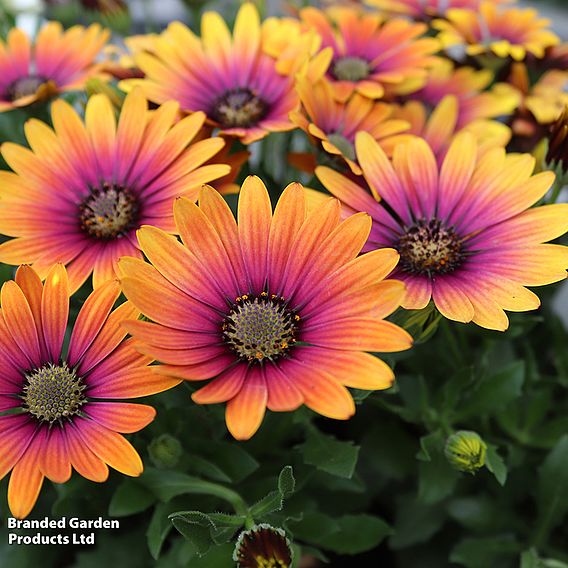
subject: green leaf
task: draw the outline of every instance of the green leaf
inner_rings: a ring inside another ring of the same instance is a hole
[[[211,529],[216,529],[215,524],[207,514],[197,511],[189,511],[181,513],[176,513],[170,515],[170,519],[175,528],[188,540],[192,543],[196,550],[197,554],[201,556],[207,552],[214,543],[211,533]]]
[[[519,545],[509,536],[494,536],[496,537],[476,538],[466,538],[456,545],[452,551],[449,560],[467,568],[485,568],[506,565],[506,559],[510,558],[518,553]]]
[[[392,534],[392,529],[387,523],[378,517],[365,514],[357,515],[346,515],[337,519],[338,530],[333,532],[322,538],[319,542],[320,546],[340,554],[358,554],[372,549],[378,546],[386,536]]]
[[[480,415],[491,414],[503,407],[511,403],[521,396],[523,384],[525,379],[525,365],[524,361],[516,361],[492,376],[486,377],[477,384],[475,389],[469,393],[469,398],[462,402],[457,412],[457,417],[461,420]]]
[[[520,568],[543,568],[535,548],[531,548],[530,550],[524,551],[521,555]]]
[[[295,536],[295,537],[310,544],[319,545],[326,537],[339,531],[339,525],[337,520],[323,513],[314,511],[305,512],[299,520],[294,520],[287,522]]]
[[[304,462],[330,474],[348,479],[353,476],[357,462],[359,453],[359,446],[354,446],[352,442],[346,442],[340,441],[331,436],[322,433],[312,428],[308,434],[306,442],[300,447],[303,454]]]
[[[295,486],[295,480],[293,474],[292,466],[285,466],[279,474],[278,483],[278,489],[271,492],[251,507],[250,512],[251,516],[256,519],[260,518],[270,513],[282,510],[284,503],[284,499],[293,493]]]
[[[201,456],[207,456],[209,460],[213,462],[234,482],[239,482],[245,479],[252,473],[258,469],[259,465],[258,461],[251,456],[245,449],[238,445],[222,441],[201,440],[203,441],[194,441],[192,445],[195,446],[193,453],[199,454]]]
[[[136,481],[130,480],[124,480],[118,487],[112,497],[109,507],[109,515],[113,517],[120,517],[127,516],[142,512],[155,503],[156,499],[155,495],[141,484]]]
[[[487,467],[490,472],[494,475],[500,485],[503,486],[505,485],[507,477],[507,468],[503,460],[497,452],[497,447],[491,444],[487,444],[487,449],[485,458]]]
[[[560,438],[555,446],[548,454],[539,470],[537,493],[537,505],[539,513],[537,521],[536,542],[544,541],[548,532],[563,520],[564,516],[568,513],[568,433]]]
[[[146,532],[147,544],[151,555],[155,560],[159,557],[162,546],[173,527],[168,517],[170,510],[169,506],[165,504],[158,504],[155,509]]]
[[[459,473],[454,470],[447,461],[443,451],[445,442],[445,438],[442,432],[438,431],[421,438],[420,442],[421,446],[421,451],[417,454],[417,458],[422,460],[419,464],[418,498],[424,504],[428,505],[437,503],[451,494],[459,477]]]

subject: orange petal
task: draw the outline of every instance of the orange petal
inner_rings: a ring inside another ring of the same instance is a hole
[[[155,419],[156,413],[154,408],[147,405],[117,402],[91,402],[85,408],[85,413],[101,425],[116,432],[123,433],[131,433],[136,432],[142,429]]]
[[[69,288],[67,274],[63,264],[56,264],[50,271],[46,278],[43,290],[41,306],[42,324],[46,347],[51,357],[51,361],[58,361],[61,355],[61,350],[66,330],[69,311]]]

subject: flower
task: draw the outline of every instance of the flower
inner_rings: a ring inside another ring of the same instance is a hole
[[[448,9],[459,8],[465,8],[473,10],[478,10],[481,2],[480,0],[365,0],[366,5],[377,7],[390,13],[408,15],[415,19],[428,19],[434,16],[443,16]],[[508,3],[515,0],[493,0],[495,4]]]
[[[293,88],[293,77],[279,74],[275,68],[276,60],[263,52],[262,30],[257,9],[248,2],[241,6],[236,19],[234,33],[232,38],[224,20],[217,12],[206,12],[202,19],[202,39],[197,38],[186,26],[179,22],[172,22],[155,42],[154,53],[139,53],[134,55],[135,63],[146,74],[144,79],[128,79],[120,82],[119,86],[128,91],[138,84],[150,100],[157,103],[173,100],[179,101],[182,110],[188,112],[203,111],[212,125],[220,128],[222,134],[238,137],[246,145],[264,137],[268,132],[291,130],[293,126],[288,119],[288,113],[299,104]]]
[[[396,147],[391,164],[380,147],[368,133],[359,133],[356,140],[357,158],[373,194],[330,168],[318,167],[316,174],[325,187],[351,210],[368,212],[375,221],[365,251],[390,246],[400,251],[401,261],[390,277],[402,280],[408,285],[403,307],[409,309],[423,309],[431,299],[444,317],[460,322],[473,322],[488,329],[505,330],[509,322],[504,310],[521,311],[536,309],[539,305],[539,298],[525,287],[544,285],[564,279],[568,265],[568,247],[546,243],[568,231],[568,203],[531,208],[551,187],[555,177],[550,171],[531,176],[535,162],[531,155],[506,154],[503,148],[494,148],[479,157],[474,137],[465,131],[455,137],[441,166],[437,165],[432,149],[424,140],[417,138]]]
[[[158,372],[192,381],[212,380],[191,395],[196,404],[226,403],[226,423],[231,434],[238,440],[249,439],[259,428],[267,407],[273,411],[292,411],[303,404],[326,417],[344,420],[355,414],[354,402],[346,386],[371,390],[389,388],[394,378],[389,366],[364,351],[388,352],[410,348],[411,338],[404,330],[383,319],[399,305],[404,295],[403,283],[383,279],[398,262],[398,254],[390,248],[356,259],[369,234],[371,219],[363,212],[340,223],[340,203],[332,198],[312,214],[305,215],[304,188],[294,182],[283,191],[273,216],[268,192],[258,177],[247,177],[239,195],[238,226],[225,200],[211,188],[203,188],[198,205],[185,198],[175,200],[174,215],[184,245],[160,229],[145,226],[137,232],[140,245],[150,264],[137,259],[120,259],[121,283],[125,294],[151,322],[127,322],[126,329],[139,341],[142,352],[153,353],[161,363]]]
[[[297,88],[303,108],[290,114],[291,121],[307,133],[313,142],[319,145],[321,149],[332,156],[342,158],[355,174],[360,174],[360,169],[356,163],[354,144],[356,132],[362,130],[370,132],[389,154],[401,137],[396,136],[410,127],[409,123],[403,120],[390,118],[394,107],[385,103],[373,101],[356,93],[344,104],[335,100],[331,86],[327,80],[321,79],[314,84],[305,77],[298,79]]]
[[[463,472],[474,474],[485,465],[485,461],[487,446],[483,440],[476,432],[461,430],[450,435],[447,440],[445,445],[444,452],[449,463],[456,469]]]
[[[308,26],[316,30],[322,37],[322,51],[314,57],[307,67],[307,75],[312,82],[326,75],[331,83],[335,98],[344,103],[354,91],[366,97],[373,99],[382,98],[386,85],[396,92],[396,87],[408,79],[425,78],[428,68],[439,60],[432,55],[439,49],[439,43],[433,38],[419,38],[426,30],[426,25],[419,23],[414,23],[401,19],[383,20],[380,15],[365,13],[356,7],[336,7],[323,11],[310,7],[300,11],[301,20]]]
[[[237,540],[233,554],[233,561],[237,563],[237,568],[257,568],[261,567],[290,568],[292,561],[292,551],[291,544],[284,530],[280,528],[273,527],[269,524],[263,523],[252,527],[251,529],[241,532]]]
[[[493,54],[500,58],[510,57],[517,61],[524,60],[528,52],[539,58],[544,56],[546,48],[558,44],[560,40],[552,31],[546,29],[550,22],[546,19],[539,18],[536,10],[532,9],[510,8],[502,9],[492,1],[482,1],[477,10],[455,8],[446,11],[445,20],[434,20],[433,27],[441,31],[438,36],[444,47],[463,46],[467,55]]]
[[[140,255],[135,236],[136,229],[146,223],[174,232],[172,204],[174,198],[182,194],[195,199],[201,185],[229,173],[229,166],[219,164],[199,167],[220,150],[224,143],[221,138],[208,139],[189,145],[202,126],[206,116],[197,112],[173,125],[179,106],[170,101],[151,113],[147,109],[147,102],[139,90],[127,96],[117,126],[111,101],[103,94],[91,97],[87,103],[85,125],[71,106],[61,99],[52,104],[53,130],[39,120],[29,120],[25,128],[31,150],[12,143],[5,143],[1,148],[3,157],[15,172],[0,172],[0,233],[16,238],[0,244],[0,261],[11,264],[31,263],[43,279],[52,263],[61,262],[67,265],[71,290],[76,291],[92,272],[95,287],[114,277],[116,261],[122,255]]]
[[[453,139],[459,132],[466,131],[472,134],[476,138],[478,146],[478,155],[482,155],[487,151],[495,147],[505,147],[511,139],[511,131],[509,127],[495,120],[477,119],[470,122],[464,127],[460,129],[458,125],[459,117],[459,102],[456,96],[447,94],[435,107],[430,114],[427,105],[421,102],[412,100],[400,105],[393,105],[393,117],[405,120],[410,124],[409,134],[423,138],[427,141],[435,155],[438,163],[441,164]],[[411,137],[404,135],[403,141],[408,141]]]
[[[426,83],[421,87],[412,89],[412,93],[407,99],[419,101],[434,109],[449,95],[456,96],[458,103],[458,113],[457,128],[460,129],[472,122],[479,119],[491,119],[510,115],[516,108],[520,101],[520,95],[514,87],[505,83],[497,83],[491,86],[495,75],[487,69],[477,70],[470,67],[456,67],[449,61],[444,59],[429,71]]]
[[[121,322],[138,316],[136,309],[128,301],[111,311],[120,293],[117,281],[111,281],[91,294],[84,303],[75,322],[68,349],[63,348],[69,310],[69,287],[65,268],[60,263],[51,268],[43,285],[38,275],[28,266],[19,267],[14,281],[6,282],[1,288],[0,345],[1,386],[0,403],[0,438],[1,442],[0,479],[11,471],[8,489],[8,503],[13,516],[23,519],[33,509],[45,477],[56,483],[65,483],[70,477],[72,468],[89,480],[103,483],[109,474],[107,465],[126,475],[139,476],[143,468],[139,454],[121,434],[137,432],[154,419],[155,411],[151,406],[119,402],[114,399],[131,399],[162,391],[175,385],[177,381],[154,373],[149,358],[136,352],[133,339],[124,340],[126,333],[121,327]]]
[[[0,112],[29,105],[37,101],[49,98],[60,92],[80,90],[88,79],[101,73],[101,65],[95,63],[96,56],[101,51],[109,36],[109,32],[94,24],[86,28],[77,25],[64,32],[59,22],[49,22],[39,32],[33,48],[27,35],[21,29],[13,28],[9,31],[6,42],[0,41]]]

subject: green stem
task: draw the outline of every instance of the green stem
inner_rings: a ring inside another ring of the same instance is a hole
[[[230,503],[237,515],[248,517],[248,506],[244,500],[236,491],[219,484],[203,480],[193,480],[191,493],[196,493],[216,496]]]

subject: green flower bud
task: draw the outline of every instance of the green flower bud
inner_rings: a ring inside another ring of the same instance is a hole
[[[183,453],[183,449],[181,444],[178,439],[168,434],[163,434],[152,440],[148,447],[150,457],[155,466],[162,469],[172,468],[176,466]]]
[[[484,466],[487,447],[485,443],[477,433],[472,431],[458,431],[448,437],[445,447],[445,455],[451,465],[457,470],[473,474],[479,469]]]

